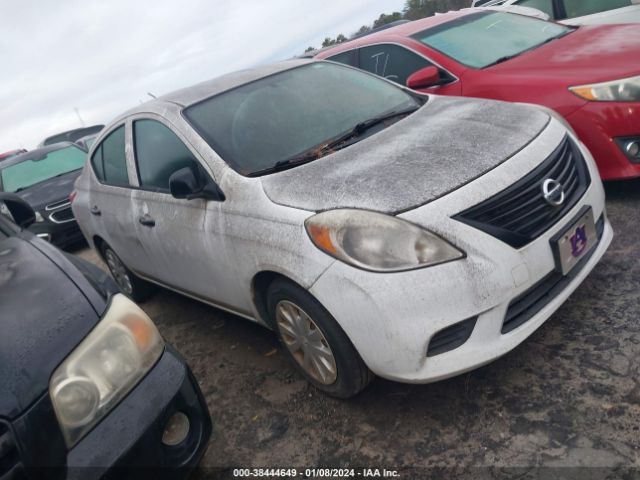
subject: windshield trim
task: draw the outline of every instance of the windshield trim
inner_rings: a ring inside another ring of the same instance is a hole
[[[511,12],[489,11],[479,11],[470,13],[461,17],[456,18],[450,21],[420,31],[414,34],[410,35],[410,38],[416,41],[421,45],[441,54],[451,60],[462,66],[476,70],[482,70],[495,65],[495,63],[491,63],[480,67],[467,64],[459,60],[440,49],[436,48],[430,44],[424,42],[419,38],[427,33],[434,34],[451,29],[459,25],[463,25],[470,22],[478,17],[497,14],[520,15]],[[558,39],[576,31],[579,27],[578,26],[559,24],[556,22],[547,21],[533,17],[525,17],[531,20],[547,23],[552,23],[557,24],[568,29],[568,31],[551,39]],[[536,49],[546,44],[548,41],[543,41],[516,54],[511,58],[515,58],[525,53]]]

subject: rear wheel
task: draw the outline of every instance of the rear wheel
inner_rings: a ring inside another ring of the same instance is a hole
[[[153,284],[141,279],[131,272],[124,264],[113,250],[108,245],[104,244],[102,248],[102,253],[111,274],[122,292],[136,302],[141,302],[149,298],[153,293],[155,289]]]
[[[367,386],[373,377],[346,335],[336,321],[322,305],[304,289],[290,282],[278,279],[271,284],[268,290],[268,307],[272,322],[287,355],[307,380],[320,390],[332,396],[340,398],[348,398],[355,395]]]

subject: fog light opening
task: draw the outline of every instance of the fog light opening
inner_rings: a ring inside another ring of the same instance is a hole
[[[39,233],[38,232],[37,237],[49,242],[50,242],[51,239],[51,235],[48,233]]]
[[[639,157],[640,153],[640,141],[634,140],[636,141],[628,141],[625,147],[626,152],[629,156],[634,157]]]
[[[188,418],[183,412],[177,412],[171,416],[165,425],[164,431],[162,437],[162,443],[168,446],[176,446],[183,442],[188,436],[190,428],[190,423]]]

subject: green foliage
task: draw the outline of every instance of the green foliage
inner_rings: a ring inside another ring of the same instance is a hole
[[[400,12],[394,12],[391,14],[381,14],[373,23],[373,28],[377,28],[390,23],[403,19],[403,14]]]

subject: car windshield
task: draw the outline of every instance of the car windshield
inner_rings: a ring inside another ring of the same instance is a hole
[[[473,68],[484,68],[506,60],[572,32],[574,28],[521,15],[499,12],[477,12],[413,35],[414,38],[426,45],[447,55],[460,63]]]
[[[331,142],[353,130],[358,125],[376,118],[382,118],[395,112],[406,113],[418,108],[421,103],[412,95],[386,81],[351,68],[329,63],[318,62],[277,73],[215,96],[185,109],[184,115],[194,128],[229,165],[241,174],[249,176],[272,172],[282,163],[298,164],[293,159],[327,146]],[[322,155],[310,156],[306,160],[311,161]]]
[[[0,175],[2,190],[6,192],[16,192],[30,187],[31,186],[54,177],[79,169],[83,167],[86,159],[86,153],[82,150],[74,146],[71,146],[48,152],[46,155],[25,159],[19,163],[4,167],[0,169]]]

